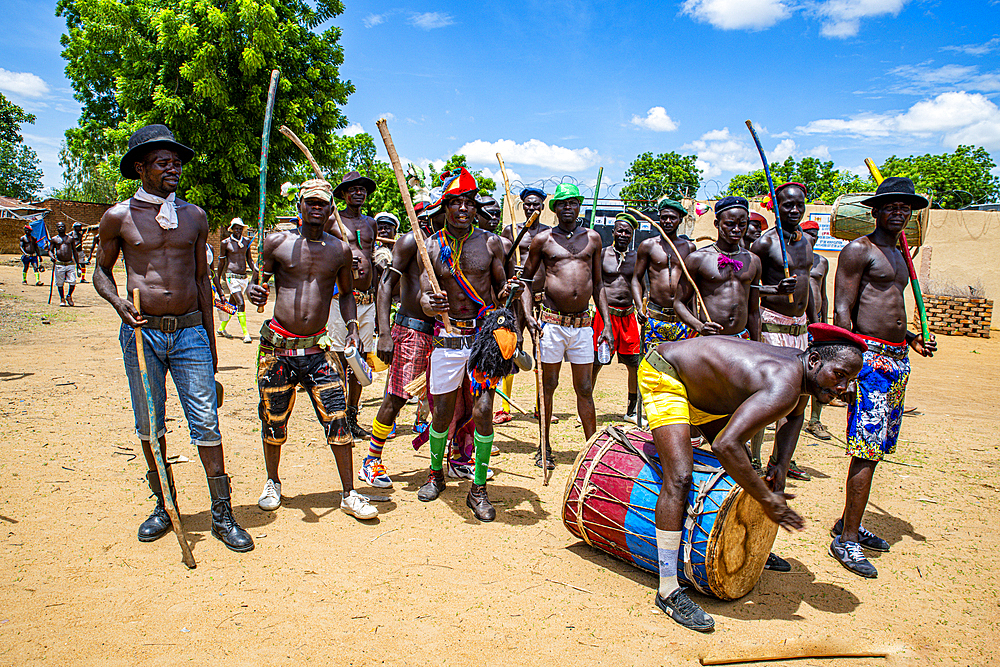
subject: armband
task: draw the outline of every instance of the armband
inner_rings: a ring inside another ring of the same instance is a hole
[[[358,325],[358,320],[354,318],[351,319],[346,321],[345,324],[345,329],[351,324],[353,323],[357,329]]]
[[[390,271],[395,273],[402,278],[403,276],[402,272],[393,266],[391,265],[390,265],[386,267],[386,271]]]

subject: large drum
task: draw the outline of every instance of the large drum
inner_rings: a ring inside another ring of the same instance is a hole
[[[875,195],[873,193],[850,193],[839,196],[834,204],[830,225],[830,234],[840,240],[850,241],[869,234],[875,229],[875,221],[871,214],[871,208],[860,204],[861,201]],[[925,240],[930,207],[913,212],[904,230],[907,237],[908,245],[913,248],[921,246]]]
[[[640,430],[625,432],[613,425],[593,437],[578,457],[566,485],[563,504],[563,521],[569,531],[589,544],[633,565],[658,575],[658,559],[655,534],[654,510],[661,485],[662,470],[651,434]],[[778,526],[767,518],[760,504],[739,487],[724,471],[714,453],[694,448],[694,470],[678,565],[678,578],[702,593],[725,600],[734,600],[746,595],[759,581],[777,532]]]

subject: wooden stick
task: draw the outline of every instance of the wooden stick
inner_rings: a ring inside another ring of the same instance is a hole
[[[919,314],[924,342],[928,342],[930,338],[927,315],[917,274],[910,255],[909,247],[905,231],[901,231],[900,237],[900,241],[902,248],[902,253],[905,259],[910,277],[911,290],[912,290]],[[865,162],[868,167],[870,172],[877,184],[881,184],[884,179],[876,165],[870,158],[866,158]]]
[[[380,118],[376,123],[390,158],[396,178],[418,250],[418,257],[422,269],[427,275],[434,293],[441,293],[437,277],[427,252],[424,238],[417,218],[401,164],[388,129],[386,119]],[[439,313],[446,332],[450,334],[451,330],[450,318],[446,312]]]
[[[518,236],[516,232],[517,224],[514,215],[514,205],[512,193],[511,193],[509,180],[505,170],[505,165],[501,155],[498,151],[496,155],[500,166],[505,188],[506,200],[509,204],[511,213],[512,238],[517,238],[512,249],[515,259],[515,265],[520,265],[520,256],[518,248],[518,242],[523,236]],[[505,260],[505,266],[509,259],[509,252],[508,256]]]
[[[264,234],[264,219],[266,204],[266,177],[269,152],[269,143],[273,110],[278,82],[280,75],[280,70],[274,69],[271,74],[262,133],[262,143],[260,165],[260,194],[258,224],[257,256],[259,261]],[[262,271],[258,265],[257,277],[257,284],[261,285]],[[257,312],[262,314],[265,310],[264,306],[257,306]]]
[[[539,212],[535,211],[532,215],[525,223],[514,239],[514,244],[510,251],[505,255],[504,263],[505,267],[509,262],[511,258],[517,251],[520,242],[528,230],[536,224],[539,218]],[[515,264],[520,265],[519,257],[517,257]]]
[[[377,236],[375,240],[384,244],[388,245],[392,245],[396,243],[396,239],[387,238],[379,236]]]
[[[498,387],[495,390],[496,394],[498,395],[516,409],[523,414],[527,414],[526,410],[525,410],[511,399],[511,398]]]
[[[753,653],[740,656],[729,656],[721,657],[699,656],[700,665],[725,665],[805,659],[854,658],[888,658],[888,651],[882,650],[857,651],[852,647],[845,646],[841,647],[812,644],[790,645],[776,647],[774,651],[768,654]]]
[[[776,196],[768,162],[759,139],[751,121],[747,119],[746,124],[751,134],[757,148],[762,161],[765,174],[769,187],[772,205],[776,220],[775,222],[781,251],[785,278],[790,277],[788,265],[786,246],[783,234]],[[793,293],[788,294],[788,303],[794,303]]]
[[[536,400],[539,418],[538,420],[539,434],[539,450],[541,458],[540,462],[543,472],[543,486],[548,486],[550,475],[546,453],[543,428],[543,420],[549,420],[552,415],[544,415],[545,408],[541,377],[542,370],[538,360],[539,344],[539,337],[535,332],[531,332],[534,350],[534,359],[536,383]]]
[[[699,290],[688,270],[684,261],[681,257],[675,246],[666,233],[659,224],[641,212],[628,206],[627,211],[641,217],[651,224],[667,242],[677,257],[684,274],[692,286],[698,302],[705,315],[707,323],[713,323]]]
[[[293,142],[303,153],[312,167],[317,178],[326,180],[325,176],[323,171],[316,161],[308,147],[304,145],[294,132],[286,126],[282,125],[278,130]],[[351,234],[342,220],[335,202],[333,202],[332,207],[335,218],[343,240],[346,244],[350,242]]]
[[[164,507],[171,520],[173,528],[181,548],[183,562],[189,569],[194,569],[196,564],[184,531],[179,513],[172,494],[166,465],[156,432],[156,414],[154,401],[148,377],[146,361],[144,353],[144,342],[141,326],[137,326],[134,331],[137,356],[142,382],[145,392],[149,424],[150,448],[153,454],[160,484]],[[133,299],[136,310],[141,314],[140,295],[136,288],[133,292]]]

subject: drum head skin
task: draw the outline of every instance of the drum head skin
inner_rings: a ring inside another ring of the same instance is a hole
[[[749,593],[759,580],[776,537],[779,526],[767,517],[761,505],[739,486],[730,491],[719,512],[709,543],[706,565],[711,591],[723,600],[735,600]]]

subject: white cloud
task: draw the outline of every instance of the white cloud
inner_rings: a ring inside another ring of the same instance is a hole
[[[791,11],[785,3],[778,0],[685,0],[681,11],[698,21],[708,23],[716,28],[724,30],[760,30],[768,28],[791,16]]]
[[[820,145],[804,152],[802,156],[808,157],[812,157],[823,160],[828,160],[832,159],[830,152],[829,147],[825,145]]]
[[[994,50],[1000,49],[1000,37],[996,37],[982,44],[973,44],[946,46],[940,48],[943,50],[978,56],[984,55]]]
[[[841,38],[851,37],[857,35],[862,20],[886,14],[897,15],[909,0],[828,0],[817,7],[818,13],[825,18],[821,31],[822,36]]]
[[[374,14],[374,13],[367,16],[362,19],[363,24],[367,29],[382,24],[390,15],[390,13]]]
[[[393,121],[396,117],[390,112],[385,112],[377,116],[376,120],[380,119],[384,119],[388,121]]]
[[[12,72],[0,67],[0,90],[8,92],[28,98],[39,98],[49,94],[49,88],[45,81],[36,75],[29,72]]]
[[[797,146],[794,140],[785,138],[781,141],[769,155],[769,160],[772,162],[782,162],[793,155],[796,152]]]
[[[365,132],[363,126],[359,123],[353,123],[347,127],[336,131],[341,136],[355,136]]]
[[[1000,71],[980,73],[978,67],[950,64],[939,67],[930,67],[930,61],[921,64],[899,66],[888,71],[888,74],[902,78],[908,82],[894,87],[893,92],[916,94],[926,94],[959,89],[967,91],[1000,92]]]
[[[645,118],[635,115],[632,116],[631,123],[637,126],[657,132],[668,132],[676,130],[678,125],[675,121],[668,116],[664,107],[658,106],[649,109]]]
[[[724,172],[748,172],[760,168],[759,154],[749,141],[740,139],[732,135],[726,127],[721,130],[714,130],[704,134],[701,138],[681,147],[681,151],[689,151],[697,154],[696,166],[703,171],[703,178],[712,178]]]
[[[440,12],[428,12],[424,13],[417,13],[411,14],[408,20],[410,24],[425,30],[430,30],[451,25],[455,22],[452,16],[448,14]]]
[[[841,134],[877,138],[902,135],[925,137],[941,133],[943,145],[954,147],[960,143],[980,145],[990,150],[1000,149],[1000,108],[984,95],[963,92],[943,93],[934,98],[918,102],[905,112],[880,114],[870,113],[857,115],[847,119],[824,119],[813,121],[797,129],[804,134]]]
[[[497,151],[502,154],[506,162],[531,165],[555,171],[577,172],[597,164],[601,159],[597,152],[588,148],[573,149],[547,144],[536,139],[532,139],[526,142],[519,144],[511,140],[500,140],[493,142],[478,140],[467,143],[455,152],[466,155],[469,163],[494,163]]]

